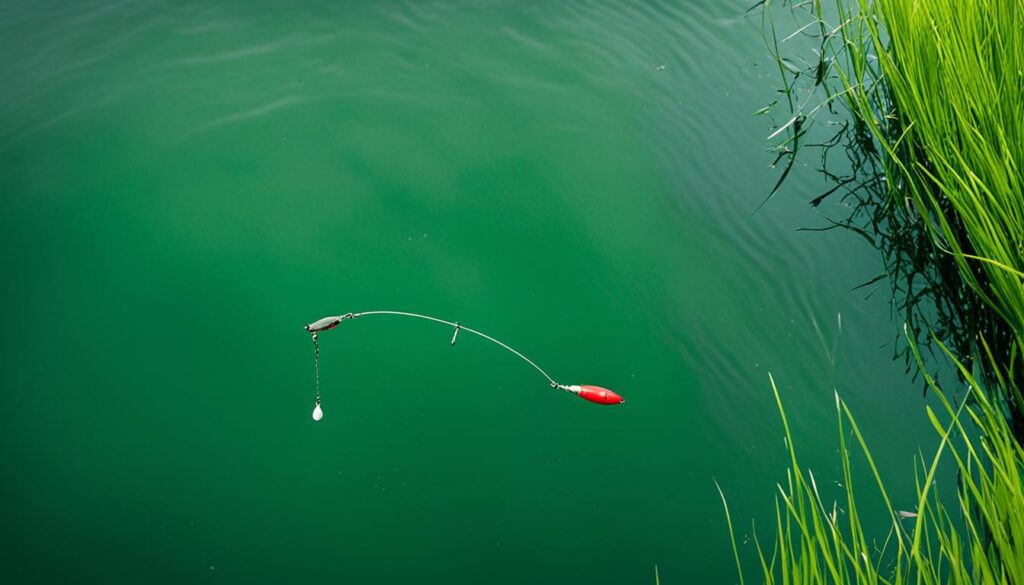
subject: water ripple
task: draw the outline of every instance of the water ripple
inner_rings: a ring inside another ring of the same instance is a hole
[[[303,96],[292,95],[269,102],[259,106],[230,114],[224,116],[186,130],[181,140],[186,140],[215,129],[260,118],[280,110],[309,100]]]

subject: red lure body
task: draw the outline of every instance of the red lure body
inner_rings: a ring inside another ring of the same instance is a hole
[[[581,385],[578,394],[581,398],[598,404],[613,405],[625,402],[621,396],[612,391],[602,387],[587,385]]]

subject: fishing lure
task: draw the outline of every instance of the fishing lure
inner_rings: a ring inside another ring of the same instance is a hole
[[[314,346],[315,384],[315,404],[312,417],[315,422],[323,419],[323,412],[319,384],[319,334],[334,328],[347,320],[373,315],[388,315],[410,317],[431,321],[453,327],[453,333],[450,344],[455,345],[461,330],[476,335],[493,343],[512,353],[530,365],[546,378],[552,388],[567,391],[591,402],[606,405],[620,404],[626,401],[619,395],[606,388],[590,385],[565,385],[557,382],[535,363],[524,355],[506,344],[488,335],[460,324],[420,314],[397,311],[370,311],[358,313],[349,313],[342,315],[325,317],[304,326],[305,330],[311,334]]]

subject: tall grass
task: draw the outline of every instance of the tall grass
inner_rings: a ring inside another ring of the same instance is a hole
[[[1024,52],[1024,0],[987,0],[928,2],[901,0],[880,0],[872,4],[860,0],[862,15],[903,135],[893,144],[883,141],[890,154],[890,175],[902,180],[919,215],[932,232],[937,248],[953,256],[967,285],[1007,322],[1018,340],[1024,339],[1024,186]],[[882,125],[891,123],[863,109],[867,104],[858,80],[845,77],[849,98],[877,138],[886,138]],[[882,22],[889,42],[883,42]]]
[[[814,473],[801,465],[782,401],[773,379],[771,383],[784,429],[790,460],[785,483],[779,484],[775,510],[774,544],[767,548],[754,530],[754,543],[764,583],[955,584],[1024,584],[1024,450],[1016,440],[1004,414],[995,406],[967,368],[956,362],[970,389],[957,406],[952,403],[930,375],[926,379],[942,405],[938,412],[927,406],[926,413],[941,441],[931,458],[922,458],[915,467],[917,509],[912,511],[896,510],[867,443],[846,403],[836,394],[836,422],[844,492],[837,502],[822,497]],[[871,535],[863,522],[853,477],[854,461],[862,456],[886,509],[890,524],[886,535]],[[960,478],[955,506],[950,509],[938,495],[935,478],[941,460],[953,458]],[[738,551],[726,500],[722,494],[733,551]],[[737,558],[740,581],[744,581],[743,566]]]
[[[790,12],[798,17],[797,32],[780,41],[769,2],[763,11],[769,45],[783,80],[781,103],[789,119],[776,130],[778,157],[785,165],[774,195],[802,150],[821,148],[821,169],[834,185],[811,201],[816,205],[837,194],[854,209],[850,216],[832,222],[855,230],[883,252],[887,271],[872,281],[888,277],[916,342],[929,342],[932,330],[961,361],[976,364],[989,387],[999,388],[1019,438],[1024,438],[1024,402],[1020,394],[1024,345],[1024,110],[1024,0],[836,0],[832,5],[815,0],[792,4]],[[803,60],[785,55],[785,42],[798,37],[810,38],[818,46],[813,59]],[[980,360],[979,333],[989,340],[996,361]],[[844,153],[852,172],[836,173],[832,158]],[[909,370],[914,363],[908,346],[903,346]],[[816,129],[827,136],[817,141]]]
[[[801,465],[779,393],[772,382],[790,456],[788,473],[776,500],[773,545],[765,547],[755,531],[754,541],[761,574],[766,583],[1024,583],[1024,398],[1020,392],[1024,376],[1024,158],[1024,0],[848,0],[784,2],[799,19],[794,33],[780,40],[769,1],[762,1],[767,42],[783,81],[780,103],[788,117],[771,135],[783,169],[769,199],[785,181],[800,152],[812,147],[820,150],[821,170],[834,185],[811,201],[814,206],[837,194],[853,210],[848,217],[831,220],[831,227],[847,227],[882,250],[886,270],[865,285],[888,277],[899,313],[905,318],[903,354],[909,368],[918,369],[941,406],[924,410],[940,439],[935,453],[915,463],[917,509],[897,511],[865,440],[847,404],[836,395],[836,414],[843,492],[839,502],[823,498],[813,473]],[[854,463],[863,457],[889,518],[886,535],[868,534],[853,487]],[[952,399],[930,375],[920,348],[923,344],[955,365],[965,390]],[[939,497],[936,476],[940,463],[950,459],[959,473],[953,504]],[[792,58],[784,52],[786,42],[801,37],[818,44],[813,59]],[[725,495],[721,494],[741,580],[744,576]],[[835,171],[836,153],[844,155],[850,172]]]

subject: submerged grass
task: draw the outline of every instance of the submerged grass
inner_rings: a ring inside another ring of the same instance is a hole
[[[938,412],[927,406],[926,413],[941,441],[931,458],[921,458],[915,467],[917,510],[897,511],[865,439],[847,405],[836,393],[836,417],[843,490],[840,500],[829,502],[822,496],[813,472],[801,465],[782,401],[773,379],[771,383],[783,425],[790,460],[785,483],[779,485],[776,500],[774,546],[766,549],[754,529],[754,542],[764,583],[902,584],[907,583],[1024,584],[1024,450],[1015,438],[1005,416],[966,367],[955,362],[969,387],[959,405],[952,403],[931,376],[925,379],[942,404]],[[889,527],[880,547],[864,524],[854,489],[853,462],[857,452],[865,461],[887,511]],[[940,462],[953,458],[960,476],[955,506],[950,508],[938,495],[935,479]],[[738,551],[726,498],[722,495],[733,551]],[[737,552],[737,564],[742,584],[744,571]]]
[[[811,201],[816,206],[829,197],[840,196],[853,210],[849,217],[833,221],[833,225],[853,229],[882,251],[887,270],[866,285],[887,277],[892,284],[899,313],[904,314],[914,341],[927,345],[933,332],[962,361],[980,369],[979,376],[1003,393],[997,398],[1011,417],[1018,439],[1024,438],[1024,401],[1021,396],[1024,344],[1024,104],[1024,0],[933,0],[838,0],[829,4],[814,0],[789,5],[797,20],[797,32],[779,40],[769,2],[764,3],[766,39],[783,81],[781,104],[789,116],[773,134],[779,161],[786,162],[773,195],[785,179],[801,150],[820,148],[821,168],[834,185]],[[780,47],[798,36],[818,45],[812,60],[786,57]],[[996,361],[980,360],[979,333],[989,340]],[[851,172],[837,172],[829,159],[843,153]],[[900,346],[909,370],[915,364],[908,344]]]

